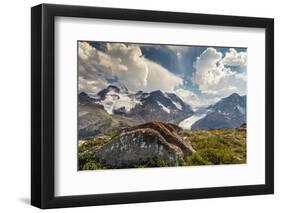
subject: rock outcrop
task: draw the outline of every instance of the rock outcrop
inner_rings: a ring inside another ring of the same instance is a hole
[[[95,154],[96,158],[105,165],[110,168],[126,168],[140,165],[144,165],[152,161],[155,162],[163,162],[167,165],[176,165],[187,156],[195,152],[190,143],[181,140],[177,133],[179,130],[176,125],[156,121],[152,121],[144,124],[124,129],[120,135],[110,142],[100,148]]]

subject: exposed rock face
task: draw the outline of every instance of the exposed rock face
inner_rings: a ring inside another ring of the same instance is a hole
[[[128,116],[140,115],[145,121],[159,120],[172,123],[177,124],[182,120],[190,116],[194,113],[189,105],[183,102],[176,94],[170,93],[165,93],[159,90],[157,90],[150,93],[143,93],[140,91],[134,96],[138,97],[141,104],[137,104],[128,114]]]
[[[183,142],[177,134],[177,131],[173,125],[156,121],[152,121],[135,127],[125,129],[117,138],[100,148],[96,153],[96,158],[110,168],[120,168],[129,167],[133,165],[141,165],[153,160],[154,161],[164,161],[166,164],[175,165],[186,156],[190,155],[195,151],[189,143]]]
[[[209,111],[207,115],[201,119],[195,122],[191,127],[192,130],[198,130],[221,129],[227,129],[236,128],[240,127],[240,125],[246,122],[246,96],[241,96],[236,93],[233,93],[233,94],[227,97],[222,99],[215,104],[208,107],[208,111]]]
[[[106,133],[114,130],[118,130],[124,128],[136,125],[145,122],[141,117],[137,117],[131,118],[116,114],[117,115],[109,115],[106,111],[103,106],[95,103],[95,99],[90,97],[85,93],[79,93],[79,108],[78,119],[79,139],[84,139],[89,137],[93,137],[101,133]]]

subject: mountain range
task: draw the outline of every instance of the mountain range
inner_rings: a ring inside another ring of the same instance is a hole
[[[119,87],[111,85],[100,91],[94,96],[90,96],[84,92],[80,93],[78,98],[79,106],[79,117],[78,121],[79,135],[82,137],[86,137],[100,133],[141,124],[148,121],[159,120],[175,124],[177,124],[184,119],[193,115],[194,113],[190,106],[184,102],[176,95],[172,93],[165,93],[159,90],[154,91],[149,93],[141,91],[135,93],[131,92],[125,87]]]
[[[194,111],[191,106],[175,94],[163,92],[159,90],[148,92],[139,91],[134,93],[130,91],[124,86],[119,86],[109,85],[107,88],[103,89],[93,96],[83,92],[78,95],[79,111],[79,117],[78,121],[79,137],[84,138],[98,134],[120,129],[130,127],[154,120],[158,120],[178,125],[185,129],[200,129],[235,128],[246,122],[246,96],[241,96],[235,93],[202,110]]]

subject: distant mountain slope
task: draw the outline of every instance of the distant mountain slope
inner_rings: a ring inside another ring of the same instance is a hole
[[[240,126],[242,124],[246,122],[246,96],[241,96],[236,93],[233,93],[233,94],[227,97],[222,99],[215,104],[208,107],[209,112],[206,116],[199,120],[194,123],[191,127],[191,129],[195,130],[202,129],[200,130],[217,129],[221,129],[236,128]]]
[[[134,116],[137,114],[145,117],[146,121],[147,119],[154,120],[150,117],[153,116],[156,118],[161,119],[169,121],[174,121],[176,122],[193,114],[193,112],[190,106],[182,101],[176,94],[172,93],[165,93],[159,90],[153,91],[149,93],[141,91],[139,91],[136,93],[129,92],[126,87],[119,87],[111,85],[97,93],[97,96],[94,98],[90,98],[92,103],[94,103],[103,106],[106,111],[111,115],[117,114],[119,115]],[[83,97],[86,93],[80,93]],[[82,98],[85,99],[85,97]]]
[[[139,91],[135,93],[131,92],[125,87],[119,87],[111,85],[96,94],[95,96],[91,97],[83,91],[79,95],[79,136],[84,137],[93,136],[97,134],[137,125],[154,120],[158,120],[171,123],[178,125],[184,129],[202,130],[215,129],[221,129],[238,128],[241,124],[246,123],[246,96],[241,96],[236,93],[222,99],[215,104],[200,110],[204,113],[193,112],[191,106],[182,101],[175,93],[165,93],[159,90],[148,92]]]
[[[79,136],[84,137],[93,136],[99,133],[105,133],[105,132],[136,125],[153,120],[159,120],[172,123],[177,124],[182,120],[194,114],[190,106],[182,101],[178,96],[172,93],[164,93],[159,90],[148,93],[141,91],[135,93],[129,92],[127,88],[110,85],[106,88],[97,93],[97,94],[94,98],[83,92],[80,93],[78,98],[79,106],[79,117],[78,122],[79,132]]]
[[[84,92],[79,94],[78,99],[79,105],[78,120],[78,124],[79,138],[86,138],[94,136],[101,133],[105,133],[136,125],[146,122],[140,117],[133,118],[117,115],[111,115],[106,111],[102,105],[96,103],[97,100],[90,97]]]
[[[154,120],[159,120],[173,123],[178,124],[182,120],[194,114],[190,106],[182,101],[179,97],[174,94],[168,93],[164,93],[159,90],[148,93],[138,92],[138,95],[140,103],[135,106],[128,115],[139,115],[147,121]]]

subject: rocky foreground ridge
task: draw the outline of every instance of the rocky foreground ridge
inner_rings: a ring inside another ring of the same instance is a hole
[[[163,161],[169,165],[174,165],[180,162],[186,156],[188,156],[195,152],[190,143],[183,141],[177,134],[178,126],[157,121],[150,122],[126,129],[117,137],[113,140],[97,150],[96,155],[97,160],[109,167],[117,168],[128,167],[132,165],[142,165],[147,163],[150,161]]]
[[[146,123],[127,128],[125,128],[118,132],[114,132],[109,135],[100,135],[88,140],[80,141],[79,148],[79,164],[84,164],[91,159],[106,168],[120,168],[143,167],[153,167],[162,163],[166,166],[176,166],[188,156],[192,155],[195,151],[188,140],[183,140],[178,133],[182,130],[176,125],[158,121],[152,121]]]
[[[92,138],[79,141],[78,152],[80,170],[109,169],[151,167],[176,166],[228,164],[246,163],[246,124],[243,124],[240,128],[232,129],[203,130],[187,131],[174,124],[157,121],[153,121],[122,129],[119,131],[113,131],[107,134],[100,134]]]

